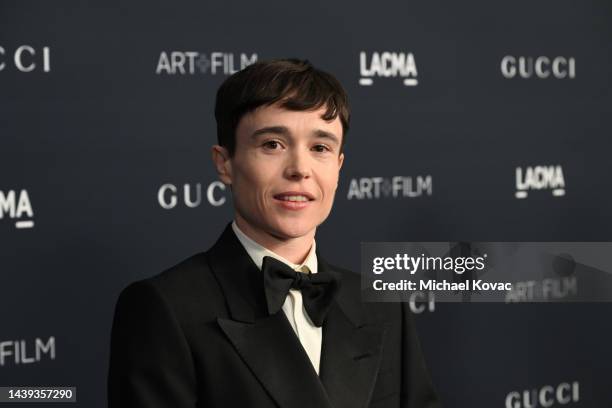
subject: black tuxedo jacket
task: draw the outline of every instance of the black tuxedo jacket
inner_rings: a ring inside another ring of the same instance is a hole
[[[121,293],[116,308],[112,332],[108,388],[109,408],[144,407],[150,408],[217,407],[347,408],[366,407],[437,407],[438,403],[428,376],[409,310],[402,303],[361,303],[359,276],[328,264],[317,254],[320,269],[342,274],[342,286],[323,326],[320,372],[319,377],[282,310],[270,317],[267,313],[261,273],[228,225],[220,238],[209,251],[194,256],[155,277],[131,284]]]

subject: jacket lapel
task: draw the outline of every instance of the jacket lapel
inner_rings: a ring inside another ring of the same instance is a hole
[[[280,407],[289,408],[331,407],[342,408],[366,406],[372,394],[382,354],[383,327],[365,323],[358,285],[354,287],[343,284],[323,326],[320,377],[316,373],[305,351],[282,310],[272,316],[268,315],[261,273],[228,225],[220,238],[207,254],[208,261],[224,293],[230,313],[229,318],[221,317],[217,319],[219,326],[248,367]],[[319,269],[333,274],[342,275],[324,261],[317,252]]]
[[[228,225],[219,240],[208,253],[208,258],[211,268],[223,290],[230,313],[230,318],[217,318],[218,324],[245,363],[274,400],[281,407],[289,408],[332,407],[322,384],[300,342],[282,311],[268,317],[261,273]]]
[[[218,319],[219,324],[245,362],[279,406],[288,407],[310,408],[315,407],[332,407],[325,391],[312,365],[283,312],[279,312],[267,318],[259,319],[254,323],[246,323],[225,319]]]
[[[345,284],[342,288],[326,319],[323,329],[323,338],[320,376],[332,404],[336,408],[362,407],[366,406],[371,398],[379,368],[382,352],[384,329],[380,326],[365,323],[359,291],[359,286],[350,288]],[[327,268],[331,271],[331,267],[319,258],[319,268]]]

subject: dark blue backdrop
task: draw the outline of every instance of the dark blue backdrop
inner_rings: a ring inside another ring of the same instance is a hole
[[[606,1],[398,2],[383,0],[375,3],[335,2],[183,2],[2,2],[0,14],[0,385],[76,385],[80,407],[104,407],[110,327],[116,295],[128,282],[154,274],[196,252],[207,249],[232,216],[231,196],[215,183],[209,148],[215,141],[213,106],[216,89],[231,71],[257,59],[297,56],[335,74],[348,89],[354,113],[334,211],[316,236],[328,259],[358,271],[361,241],[612,241],[611,142],[612,5]],[[555,389],[578,383],[579,395],[572,394],[568,406],[600,407],[612,405],[610,373],[612,335],[609,304],[416,304],[414,308],[431,373],[446,407],[526,407],[522,392],[539,395],[547,384]],[[552,166],[562,177],[526,180],[524,174]]]

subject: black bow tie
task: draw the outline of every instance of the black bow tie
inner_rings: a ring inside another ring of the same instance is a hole
[[[305,309],[313,323],[318,327],[322,326],[326,315],[340,287],[340,282],[337,277],[324,271],[315,274],[309,273],[296,272],[288,265],[272,257],[266,256],[263,260],[262,267],[268,311],[271,315],[277,313],[282,307],[290,289],[296,289],[301,291]]]

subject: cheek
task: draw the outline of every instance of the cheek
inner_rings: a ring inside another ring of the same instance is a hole
[[[257,167],[250,167],[245,167],[240,169],[240,176],[236,178],[236,183],[239,184],[241,193],[251,201],[255,201],[258,206],[263,205],[265,197],[271,184],[270,175],[272,173],[261,166]]]
[[[322,187],[326,202],[330,202],[333,201],[334,195],[336,191],[338,186],[339,174],[338,169],[335,167],[330,169],[324,174],[328,174],[322,181]]]
[[[328,190],[331,194],[333,196],[335,193],[337,189],[338,178],[334,178],[329,180],[328,181]],[[332,198],[334,197],[330,197]]]

